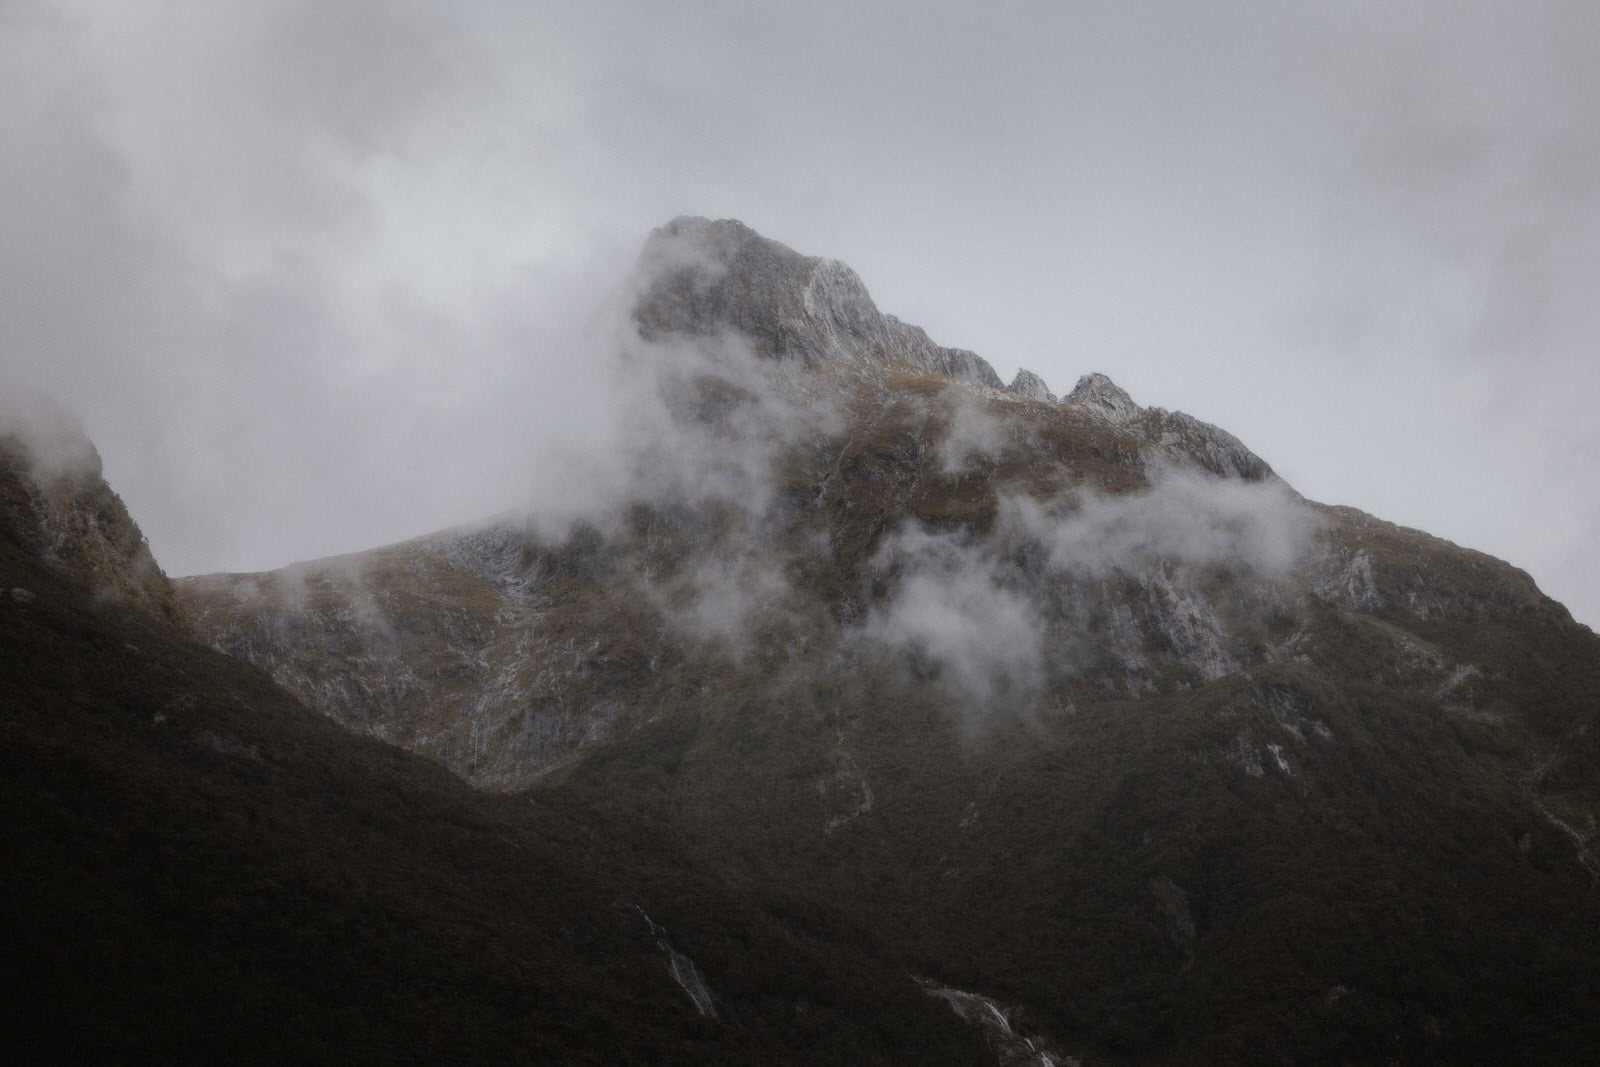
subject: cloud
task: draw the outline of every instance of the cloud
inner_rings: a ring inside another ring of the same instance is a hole
[[[667,584],[647,583],[647,587],[673,626],[697,639],[711,642],[737,660],[756,650],[764,633],[773,633],[786,620],[792,589],[777,562],[746,554],[732,557],[703,556],[686,572]]]
[[[885,602],[874,607],[860,627],[861,638],[907,654],[913,668],[934,678],[963,702],[963,718],[974,723],[1002,705],[1013,710],[1022,707],[1043,679],[1042,617],[997,558],[993,548],[967,535],[931,534],[911,524],[887,538],[873,565],[892,585]]]
[[[1147,403],[1196,411],[1242,437],[1309,496],[1357,506],[1511,558],[1592,621],[1600,603],[1589,545],[1600,505],[1589,484],[1600,450],[1596,309],[1585,288],[1598,263],[1596,8],[1576,1],[1238,6],[1062,4],[1026,12],[941,2],[910,23],[896,5],[868,2],[749,6],[732,15],[689,3],[200,1],[118,6],[83,0],[9,0],[0,19],[0,373],[55,395],[80,414],[160,558],[174,571],[259,566],[391,540],[507,507],[522,489],[581,492],[575,468],[546,469],[572,428],[613,422],[603,358],[578,340],[597,278],[613,284],[648,229],[681,212],[742,218],[769,235],[852,264],[886,310],[1009,370],[1026,363],[1060,388],[1099,367]]]
[[[123,163],[125,180],[143,212],[195,260],[234,279],[275,270],[286,260],[330,266],[342,257],[363,253],[386,209],[373,182],[387,164],[417,162],[443,138],[441,128],[472,97],[471,50],[455,24],[421,5],[357,0],[332,6],[301,0],[271,0],[246,4],[177,0],[154,10],[70,2],[55,4],[66,32],[49,49],[72,64],[100,98],[97,130]]]
[[[1288,487],[1277,481],[1254,482],[1216,478],[1178,469],[1157,472],[1148,490],[1114,496],[1083,490],[1068,498],[1049,502],[1013,496],[1001,500],[999,524],[1002,536],[1042,545],[1051,570],[1083,578],[1100,579],[1120,570],[1136,574],[1163,565],[1206,567],[1220,564],[1241,567],[1266,576],[1283,576],[1292,572],[1314,548],[1312,536],[1320,524],[1314,512]]]
[[[888,591],[859,627],[859,637],[906,654],[910,665],[942,684],[961,701],[967,721],[974,722],[998,709],[1025,710],[1047,678],[1063,679],[1096,662],[1114,662],[1138,677],[1127,684],[1147,684],[1146,630],[1159,630],[1174,660],[1211,679],[1238,668],[1226,622],[1199,579],[1207,569],[1224,565],[1267,583],[1293,574],[1312,558],[1319,521],[1310,507],[1282,484],[1218,479],[1173,469],[1142,492],[1112,495],[1083,491],[1052,500],[1005,496],[992,534],[932,533],[911,524],[887,538],[872,567]],[[1142,599],[1108,591],[1105,580],[1115,576],[1133,579],[1143,591]]]
[[[944,391],[949,413],[948,429],[939,444],[939,454],[943,471],[948,475],[958,475],[975,462],[996,459],[1011,441],[1012,432],[1003,421],[991,413],[982,397],[970,389],[956,386]]]
[[[41,483],[60,477],[98,476],[101,472],[101,460],[91,441],[86,437],[76,417],[49,398],[24,386],[0,380],[0,444],[12,439],[21,445],[30,474]]]
[[[579,488],[547,458],[585,436],[602,449],[612,416],[607,339],[594,336],[626,262],[598,244],[554,270],[529,262],[438,289],[415,251],[386,244],[410,204],[389,179],[407,171],[471,88],[458,37],[434,15],[404,5],[321,5],[281,2],[239,7],[198,4],[165,6],[158,15],[68,4],[13,7],[0,27],[0,134],[12,149],[0,156],[0,373],[72,406],[106,456],[107,471],[169,570],[252,569],[372,546]]]

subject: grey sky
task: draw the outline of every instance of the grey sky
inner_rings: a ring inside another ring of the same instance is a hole
[[[648,229],[679,213],[737,217],[800,250],[854,265],[884,309],[989,358],[1004,377],[1025,364],[1062,392],[1087,370],[1104,370],[1143,403],[1184,409],[1235,432],[1308,497],[1360,507],[1514,561],[1592,626],[1600,622],[1600,358],[1600,7],[1592,4],[956,3],[391,3],[384,0],[130,3],[0,1],[0,375],[49,391],[77,411],[104,454],[106,469],[169,571],[259,568],[396,539],[566,491],[572,450],[609,438],[600,308]]]

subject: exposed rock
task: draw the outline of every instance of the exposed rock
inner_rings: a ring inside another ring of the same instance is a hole
[[[151,554],[146,541],[119,498],[102,479],[100,457],[74,417],[44,397],[29,393],[20,404],[21,393],[12,393],[0,411],[0,536],[14,540],[24,551],[90,585],[102,596],[133,603],[168,618],[178,618],[170,584]]]
[[[1009,392],[1034,400],[1049,403],[1056,403],[1057,397],[1051,392],[1043,378],[1028,369],[1022,368],[1017,373],[1013,380],[1007,388]]]
[[[1115,423],[1126,423],[1142,415],[1145,411],[1132,400],[1131,396],[1103,373],[1094,372],[1082,376],[1070,394],[1061,399],[1061,403],[1080,407],[1089,412]]]
[[[1106,375],[1097,372],[1085,375],[1060,403],[1139,433],[1149,442],[1147,448],[1152,459],[1186,465],[1196,465],[1212,474],[1257,482],[1274,476],[1270,466],[1253,453],[1234,435],[1182,412],[1173,412],[1160,408],[1144,409]]]
[[[653,232],[642,251],[636,278],[639,294],[634,313],[641,335],[648,339],[731,337],[748,344],[762,357],[814,365],[839,365],[886,369],[898,366],[1001,390],[1003,384],[989,364],[974,352],[936,345],[922,329],[879,311],[857,273],[839,261],[802,255],[736,221],[682,217]],[[1270,467],[1232,435],[1181,412],[1142,408],[1104,373],[1085,374],[1061,403],[1142,435],[1152,455],[1185,465],[1193,464],[1221,476],[1258,480],[1272,476]],[[1044,380],[1029,370],[1020,370],[1007,391],[1046,403],[1056,400]]]
[[[1324,573],[1315,586],[1318,595],[1354,610],[1375,610],[1385,607],[1386,603],[1378,591],[1370,553],[1363,548],[1352,551],[1330,553]]]
[[[988,363],[972,352],[935,345],[924,331],[879,311],[858,275],[842,262],[803,255],[762,236],[738,221],[682,217],[655,231],[645,245],[638,272],[640,296],[634,313],[642,334],[651,339],[716,336],[733,330],[751,343],[762,357],[797,360],[810,365],[850,362],[881,366],[896,364],[996,388],[1003,384]]]
[[[1181,412],[1170,412],[1160,408],[1150,408],[1146,412],[1149,433],[1164,454],[1181,461],[1194,461],[1211,473],[1226,477],[1238,477],[1247,481],[1260,481],[1274,476],[1271,467],[1251,451],[1233,434]]]

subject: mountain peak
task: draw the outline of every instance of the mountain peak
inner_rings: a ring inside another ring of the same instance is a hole
[[[102,477],[100,455],[73,414],[41,394],[10,385],[0,399],[0,544],[12,543],[26,556],[84,582],[102,596],[131,603],[168,619],[177,617],[171,586],[152,556],[140,529]]]
[[[855,362],[881,366],[894,364],[998,389],[1004,386],[990,365],[973,352],[936,345],[922,329],[880,312],[856,271],[840,261],[803,255],[733,219],[713,220],[687,216],[676,218],[650,235],[641,254],[637,278],[639,295],[634,314],[642,335],[652,341],[673,336],[707,336],[734,331],[749,340],[759,356],[817,366]]]
[[[633,315],[642,338],[654,341],[735,334],[748,342],[759,357],[816,367],[835,366],[906,369],[1048,402],[1056,400],[1041,376],[1024,369],[1005,387],[989,363],[971,351],[937,346],[922,329],[880,311],[857,273],[839,260],[803,255],[736,220],[681,216],[652,232],[642,250],[636,275],[637,300]],[[1152,452],[1180,465],[1196,465],[1214,474],[1253,481],[1273,476],[1270,467],[1229,433],[1183,413],[1142,407],[1107,375],[1097,372],[1084,375],[1061,403],[1142,438]]]
[[[1134,433],[1146,441],[1151,457],[1182,466],[1196,466],[1214,475],[1257,481],[1276,477],[1271,467],[1230,432],[1180,411],[1171,411],[1158,407],[1142,407],[1107,375],[1096,371],[1081,377],[1072,391],[1059,402],[1064,406],[1075,408],[1122,430]]]
[[[1006,389],[1010,392],[1031,399],[1053,404],[1057,399],[1043,378],[1026,368],[1021,368]]]
[[[1144,413],[1144,409],[1134,402],[1129,394],[1104,373],[1092,372],[1081,377],[1071,393],[1063,399],[1063,403],[1080,405],[1114,422],[1126,422]]]

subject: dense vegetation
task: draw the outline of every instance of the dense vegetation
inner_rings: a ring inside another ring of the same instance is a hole
[[[21,548],[10,524],[0,524],[0,840],[6,889],[0,896],[0,979],[7,1008],[0,1053],[7,1062],[331,1062],[854,1062],[972,1062],[982,1040],[918,988],[872,938],[815,901],[780,888],[755,892],[690,863],[677,835],[602,814],[564,797],[517,798],[475,792],[429,761],[350,734],[297,703],[257,670],[202,647],[163,618],[102,598]],[[719,1018],[704,1019],[668,972],[668,960],[640,909],[706,974]]]

